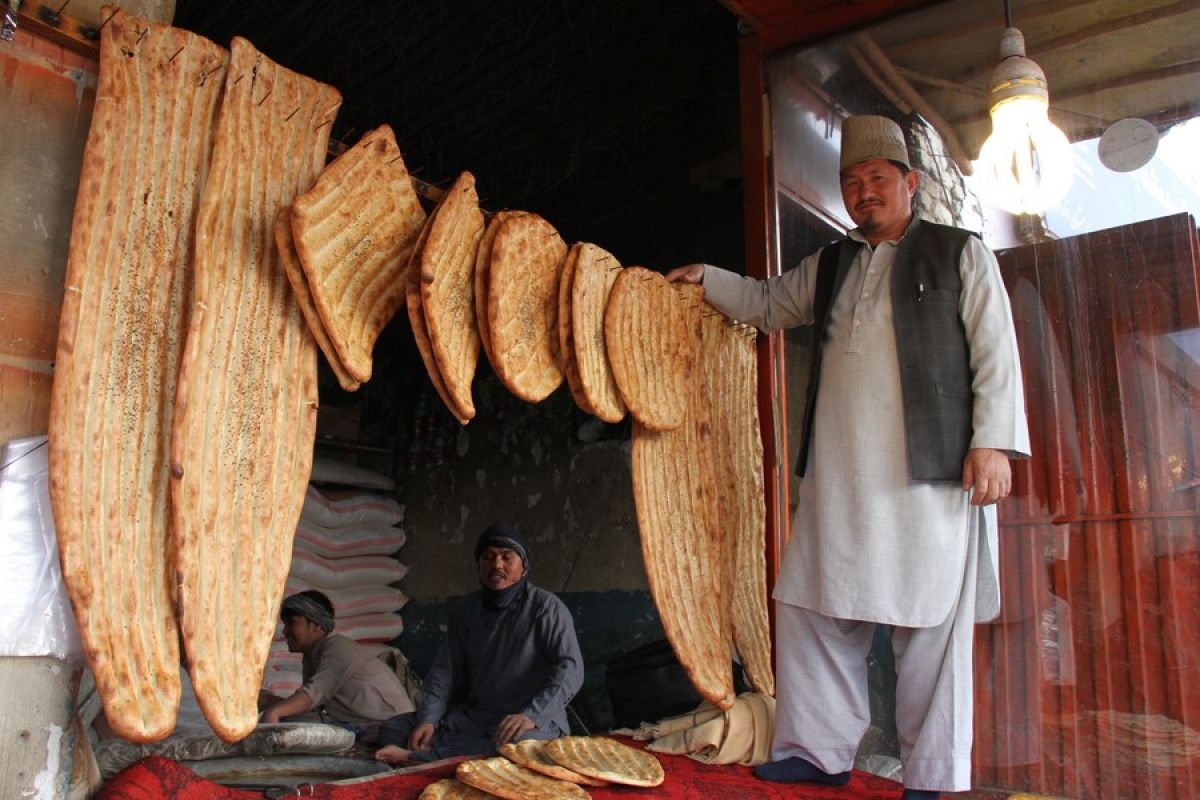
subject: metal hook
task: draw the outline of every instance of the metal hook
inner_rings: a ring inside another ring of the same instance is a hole
[[[120,8],[116,8],[101,24],[97,30],[102,30],[121,10]]]

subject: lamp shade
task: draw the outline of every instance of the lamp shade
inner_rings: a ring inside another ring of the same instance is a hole
[[[1007,28],[1001,38],[1001,60],[991,74],[989,96],[992,133],[984,143],[975,167],[984,185],[984,192],[992,202],[1013,213],[1035,214],[1044,212],[1063,197],[1070,185],[1072,174],[1072,152],[1066,136],[1048,118],[1048,90],[1044,73],[1036,63],[1025,57],[1023,36],[1016,28]]]

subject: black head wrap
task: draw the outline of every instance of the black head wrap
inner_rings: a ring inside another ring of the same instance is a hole
[[[286,619],[298,615],[306,618],[323,629],[327,633],[332,632],[334,628],[334,616],[332,612],[306,591],[286,597],[283,602],[281,610],[281,618]]]

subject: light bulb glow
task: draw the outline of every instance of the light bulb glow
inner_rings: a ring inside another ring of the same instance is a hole
[[[1072,152],[1066,136],[1048,119],[1046,98],[1034,96],[1018,96],[1009,98],[991,109],[993,131],[984,144],[975,168],[983,182],[985,192],[998,206],[1014,214],[1041,214],[1065,196],[1072,179]]]

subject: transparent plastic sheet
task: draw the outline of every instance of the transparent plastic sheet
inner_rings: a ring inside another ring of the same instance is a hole
[[[82,663],[83,653],[76,621],[67,596],[60,565],[49,495],[47,436],[11,440],[0,451],[0,656],[51,656],[77,664]]]
[[[14,40],[18,24],[17,14],[20,6],[20,0],[7,0],[3,5],[3,13],[0,19],[0,41],[10,42]]]

